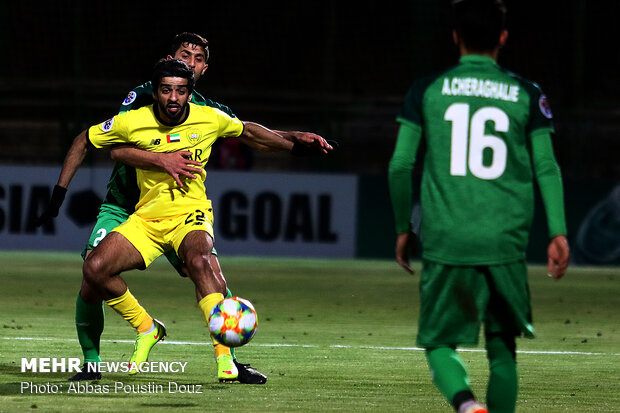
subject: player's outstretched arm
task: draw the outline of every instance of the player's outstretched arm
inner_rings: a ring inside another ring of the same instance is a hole
[[[278,133],[254,122],[244,122],[244,130],[240,137],[242,141],[250,144],[250,146],[270,148],[267,150],[278,151],[292,151],[293,143],[285,139]]]
[[[259,124],[252,122],[244,122],[245,129],[244,133],[239,138],[242,142],[255,149],[262,151],[290,151],[295,155],[326,154],[334,148],[323,138],[316,134],[308,132],[271,130]],[[267,131],[272,133],[278,137],[277,141],[266,142],[245,134],[247,133],[254,134],[258,131],[264,132]],[[283,140],[292,143],[291,146],[281,141]],[[248,125],[250,129],[248,132]]]
[[[244,138],[242,134],[238,139],[243,143],[248,146],[256,150],[258,150],[264,152],[275,152],[276,150],[262,144],[257,143],[253,141],[248,138]],[[282,151],[282,149],[278,149],[277,151]]]
[[[57,183],[54,188],[51,198],[42,215],[35,220],[35,226],[40,226],[49,220],[58,216],[59,210],[64,200],[67,189],[76,172],[86,156],[89,148],[87,137],[87,132],[85,129],[75,138],[65,158],[61,172]]]
[[[192,155],[190,151],[179,151],[167,153],[157,153],[141,149],[131,145],[118,145],[111,149],[111,158],[137,168],[146,169],[160,169],[164,171],[174,178],[175,182],[181,187],[185,186],[179,177],[183,176],[193,179],[197,178],[197,174],[196,168],[202,168],[201,162],[190,159]]]
[[[570,254],[568,242],[564,234],[553,237],[548,247],[548,266],[547,271],[548,275],[558,280],[565,275],[568,265]]]
[[[333,141],[328,142],[322,137],[314,133],[297,131],[274,131],[281,135],[286,139],[294,143],[294,146],[292,151],[294,155],[298,155],[302,156],[306,155],[323,154],[327,154],[335,148],[330,143],[336,143]]]

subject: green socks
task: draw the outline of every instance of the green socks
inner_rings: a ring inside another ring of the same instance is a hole
[[[486,347],[490,373],[487,391],[487,398],[486,402],[489,410],[495,413],[511,413],[515,412],[518,389],[518,379],[516,361],[515,341],[514,337],[508,337],[497,335],[486,336]],[[444,397],[457,409],[460,404],[473,398],[466,369],[455,349],[448,347],[439,347],[426,350],[426,355],[433,378],[434,383]]]
[[[513,337],[505,337],[494,335],[487,338],[486,345],[489,362],[490,373],[487,392],[487,405],[490,411],[501,413],[515,412],[518,390],[518,379],[516,363],[515,345],[515,341]]]
[[[84,358],[84,363],[91,362],[97,362],[101,361],[99,352],[100,346],[100,339],[104,326],[104,311],[102,302],[94,303],[87,303],[83,301],[79,293],[76,302],[76,313],[75,317],[76,327],[79,342],[83,352]]]
[[[456,395],[465,391],[470,392],[470,387],[467,372],[463,363],[453,348],[447,347],[440,347],[425,350],[434,383],[438,389],[447,400],[452,403]]]

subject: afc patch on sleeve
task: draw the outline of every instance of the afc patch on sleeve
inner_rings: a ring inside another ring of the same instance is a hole
[[[122,105],[126,106],[131,104],[135,101],[137,97],[137,93],[131,90],[123,102]]]
[[[114,117],[103,122],[100,126],[100,127],[103,132],[107,132],[111,130],[114,122]]]
[[[546,95],[542,94],[541,95],[538,102],[541,113],[548,119],[552,119],[552,112],[547,100]]]

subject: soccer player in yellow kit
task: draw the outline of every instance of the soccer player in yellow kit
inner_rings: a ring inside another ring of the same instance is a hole
[[[192,160],[200,162],[203,167],[196,167],[196,179],[185,178],[181,187],[167,172],[137,168],[137,179],[140,190],[140,197],[135,211],[127,221],[106,237],[90,255],[84,263],[84,281],[99,292],[106,302],[130,323],[139,333],[135,351],[131,359],[133,369],[147,359],[150,348],[165,336],[165,327],[148,314],[132,295],[123,279],[118,275],[123,271],[146,268],[154,259],[172,248],[186,265],[189,277],[195,284],[198,303],[206,318],[215,304],[222,299],[226,289],[226,282],[221,273],[211,271],[209,258],[213,245],[213,215],[210,201],[206,198],[204,181],[206,177],[204,169],[214,142],[220,137],[239,137],[276,150],[292,150],[293,143],[257,124],[238,120],[215,108],[188,103],[192,91],[194,73],[182,60],[172,59],[158,62],[153,77],[153,96],[156,101],[153,105],[120,114],[88,130],[87,140],[95,147],[129,144],[154,152],[190,151]],[[229,356],[231,350],[214,342],[216,357]],[[71,162],[66,160],[63,169],[71,169]],[[324,140],[315,144],[324,147]]]
[[[111,155],[116,161],[107,186],[107,191],[89,239],[81,255],[85,259],[104,237],[124,221],[134,212],[139,196],[135,167],[161,169],[174,177],[178,184],[182,185],[179,176],[185,175],[191,177],[192,163],[201,166],[201,162],[185,159],[190,152],[182,151],[166,153],[157,153],[129,146],[113,147]],[[104,325],[103,299],[83,281],[76,302],[76,329],[84,357],[84,369],[68,379],[72,381],[93,380],[101,379],[101,375],[92,364],[100,361],[99,344]],[[195,33],[183,32],[174,37],[168,58],[176,57],[187,63],[194,72],[195,84],[207,70],[209,57],[208,40]],[[217,360],[218,378],[229,381],[235,377],[240,383],[265,384],[267,377],[249,365],[238,362],[231,348],[232,361],[224,356]],[[37,221],[37,226],[57,215],[74,170],[67,168],[55,187],[49,205]],[[153,104],[153,88],[150,80],[130,91],[123,103],[119,112],[125,112]],[[292,152],[297,155],[319,153],[316,146],[309,148],[305,146],[315,141],[321,141],[321,137],[312,133],[292,131],[274,131],[297,145]],[[206,98],[194,90],[189,101],[198,105],[214,107],[235,118],[232,110],[226,106]],[[76,138],[77,146],[73,145],[69,157],[77,168],[80,155],[87,151],[86,129]],[[165,252],[166,258],[182,277],[187,276],[175,250]],[[215,248],[210,256],[212,270],[221,274],[221,269]],[[239,137],[241,142],[261,151],[274,150]],[[226,297],[232,296],[228,288]]]

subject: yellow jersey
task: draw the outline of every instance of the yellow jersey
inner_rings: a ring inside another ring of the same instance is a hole
[[[163,171],[136,168],[137,174],[137,183],[140,190],[140,196],[134,212],[144,219],[157,219],[176,216],[186,213],[188,209],[209,205],[206,195],[205,183],[206,175],[204,168],[208,161],[213,143],[219,138],[240,136],[243,132],[243,123],[238,119],[230,116],[216,108],[189,103],[189,113],[184,121],[177,125],[166,125],[155,114],[153,105],[122,113],[98,125],[91,126],[88,131],[88,139],[94,147],[99,148],[121,144],[132,144],[139,148],[154,152],[172,152],[182,150],[190,151],[193,159],[202,163],[202,168],[196,167],[197,179],[181,177],[184,187],[179,187],[171,176]]]

